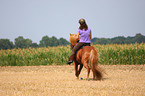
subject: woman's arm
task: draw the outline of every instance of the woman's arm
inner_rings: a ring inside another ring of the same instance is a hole
[[[77,32],[77,40],[79,40],[79,32]]]
[[[90,41],[92,38],[92,32],[90,32]]]

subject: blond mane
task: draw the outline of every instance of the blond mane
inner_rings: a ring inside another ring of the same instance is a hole
[[[77,34],[70,34],[69,41],[72,45],[76,45],[77,43]],[[79,39],[80,41],[80,37],[79,35]]]

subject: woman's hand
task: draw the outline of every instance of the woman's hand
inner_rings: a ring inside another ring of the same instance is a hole
[[[79,32],[77,32],[77,40],[76,38],[77,42],[78,43],[80,39],[79,34]]]

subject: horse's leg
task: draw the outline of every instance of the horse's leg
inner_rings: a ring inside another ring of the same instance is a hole
[[[79,79],[79,75],[78,68],[78,63],[74,62],[75,72],[75,76],[76,74],[77,79]]]
[[[83,64],[80,64],[79,71],[78,70],[79,74],[80,76],[80,73],[83,67]]]
[[[93,79],[94,81],[96,77],[94,71],[93,74]]]
[[[84,62],[83,64],[85,68],[86,68],[88,73],[87,74],[87,79],[86,77],[87,81],[89,79],[90,69],[87,62]]]
[[[89,80],[90,68],[87,68],[88,73],[87,76],[87,80]]]

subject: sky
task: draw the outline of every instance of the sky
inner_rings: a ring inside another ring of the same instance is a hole
[[[50,37],[54,36],[58,39],[62,37],[63,38],[67,40],[69,40],[69,33],[76,34],[79,26],[79,22],[78,24],[79,19],[84,18],[86,21],[88,26],[92,31],[93,39],[94,37],[101,38],[111,38],[119,36],[123,36],[126,37],[131,36],[135,36],[138,32],[145,36],[145,0],[0,0],[0,39],[9,39],[9,40],[14,42],[15,38],[18,38],[18,36],[23,36],[25,40],[26,38],[30,39],[34,42],[39,43],[43,36],[47,36],[46,35]]]

